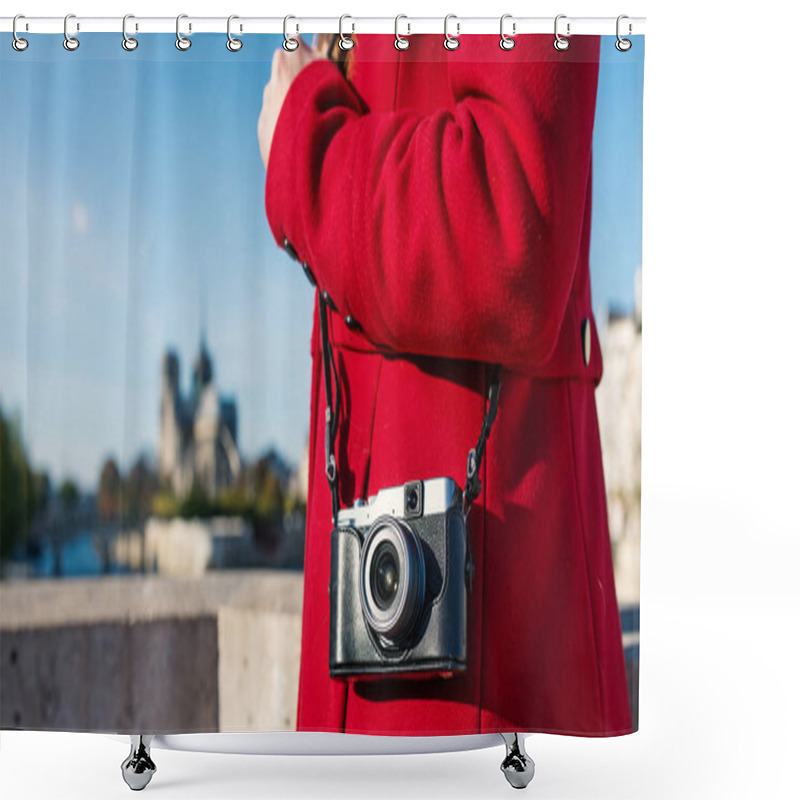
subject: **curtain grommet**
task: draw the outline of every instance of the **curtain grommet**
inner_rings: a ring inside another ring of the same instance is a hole
[[[444,20],[444,40],[443,44],[445,48],[450,51],[454,51],[460,46],[460,42],[458,38],[460,34],[460,22],[459,22],[456,14],[447,14]],[[456,19],[456,36],[451,36],[448,30],[448,24],[450,19]]]
[[[554,28],[554,33],[555,37],[554,42],[554,47],[557,51],[562,52],[568,49],[570,45],[569,39],[560,35],[558,30],[559,24],[559,20],[568,18],[566,14],[560,14],[555,17]],[[569,20],[566,27],[567,33],[567,38],[570,34],[570,30],[571,26]]]
[[[346,36],[343,31],[343,24],[345,19],[353,19],[351,15],[345,14],[340,17],[339,24],[339,38],[338,45],[341,50],[348,51],[352,49],[355,45],[355,40],[350,36]],[[353,24],[351,28],[351,33],[355,33],[355,24]]]
[[[136,18],[131,14],[127,14],[123,17],[122,26],[122,40],[121,45],[124,50],[131,52],[137,49],[139,43],[137,39],[127,35],[127,20]]]
[[[231,52],[237,52],[241,50],[243,46],[243,41],[240,39],[233,36],[231,32],[231,22],[235,19],[239,19],[238,15],[232,15],[228,17],[227,26],[227,38],[226,47]],[[240,27],[240,33],[241,31],[241,25]]]
[[[13,37],[12,44],[13,49],[18,52],[23,52],[28,48],[29,44],[28,40],[19,36],[17,32],[17,23],[19,19],[25,19],[24,15],[19,14],[14,16],[12,24],[12,33]]]
[[[410,46],[410,40],[407,38],[399,34],[399,21],[402,19],[407,19],[406,15],[402,14],[395,17],[395,39],[394,46],[399,51],[406,51]],[[408,34],[410,34],[410,24],[407,23],[408,30]]]
[[[78,38],[69,35],[68,28],[69,20],[76,18],[76,14],[67,14],[64,19],[64,36],[63,47],[68,51],[72,52],[78,49],[80,45]],[[79,31],[79,24],[76,23],[76,31]]]
[[[513,37],[516,33],[516,25],[511,14],[504,14],[500,19],[500,38],[499,45],[502,50],[509,51],[515,47],[516,43]],[[510,36],[505,34],[504,29],[504,24],[506,19],[512,19],[512,32]]]
[[[188,14],[179,14],[176,20],[176,40],[175,45],[178,50],[185,51],[191,47],[192,43],[190,39],[182,35],[180,29],[180,23],[182,19],[188,18]],[[190,26],[190,32],[191,30],[191,24]]]
[[[288,52],[293,52],[299,48],[299,41],[296,37],[288,36],[288,26],[289,20],[293,20],[297,18],[292,15],[288,15],[284,18],[283,31],[284,40],[282,45],[284,50]]]
[[[630,50],[632,46],[632,43],[630,39],[622,37],[620,31],[621,26],[620,24],[623,19],[629,19],[628,15],[621,15],[617,18],[616,27],[616,34],[617,40],[615,44],[616,49],[621,52],[626,52]],[[632,27],[630,23],[628,23],[628,34],[630,35],[632,31]]]

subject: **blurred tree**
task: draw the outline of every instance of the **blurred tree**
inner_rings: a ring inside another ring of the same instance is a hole
[[[97,497],[97,506],[99,514],[104,517],[114,517],[120,514],[122,485],[120,473],[116,461],[110,456],[105,461],[102,467],[99,482]]]
[[[46,508],[49,501],[51,489],[49,475],[45,472],[31,472],[29,474],[29,517],[33,517],[35,513]]]
[[[76,508],[80,497],[80,493],[76,483],[71,478],[66,478],[61,484],[58,491],[58,496],[64,510],[71,511]]]
[[[218,499],[218,504],[221,511],[227,515],[238,516],[245,516],[252,511],[252,501],[242,480],[236,484],[221,490]]]
[[[198,517],[207,517],[212,515],[216,510],[199,481],[195,481],[189,494],[185,497],[180,506],[180,516],[185,518]]]
[[[136,516],[143,516],[152,512],[153,499],[158,487],[158,477],[150,467],[145,456],[140,455],[124,479],[123,492],[124,510],[127,515]]]
[[[171,490],[164,489],[160,489],[153,495],[152,504],[152,513],[159,517],[166,518],[176,517],[180,514],[181,505],[179,501]]]
[[[287,514],[291,514],[295,512],[305,513],[306,509],[306,504],[302,497],[296,492],[288,492],[285,497],[284,502],[284,512]]]
[[[18,419],[7,419],[0,406],[0,559],[8,559],[18,543],[23,543],[27,527],[27,511],[26,507],[28,467],[20,432]]]
[[[277,475],[271,471],[266,471],[258,491],[256,498],[255,509],[257,514],[267,517],[274,517],[282,515],[284,509],[283,492],[280,481]]]

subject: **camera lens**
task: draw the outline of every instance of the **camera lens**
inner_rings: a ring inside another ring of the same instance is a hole
[[[382,610],[389,608],[397,593],[399,582],[399,568],[397,551],[391,542],[384,540],[376,549],[374,560],[375,565],[370,576],[372,587],[372,592],[378,606]]]
[[[362,608],[368,626],[378,637],[381,644],[390,647],[399,646],[412,635],[424,605],[426,580],[424,558],[420,541],[414,530],[402,520],[387,515],[378,519],[367,532],[361,554],[361,573],[360,588]]]

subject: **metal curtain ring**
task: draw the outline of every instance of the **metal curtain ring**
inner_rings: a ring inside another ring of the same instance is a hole
[[[504,14],[500,20],[500,40],[499,44],[501,48],[506,51],[513,49],[516,43],[514,39],[504,33],[504,24],[506,19],[512,19],[512,14]],[[516,23],[512,21],[512,36],[516,35]]]
[[[345,36],[343,32],[343,24],[345,19],[353,19],[349,14],[345,14],[340,17],[339,24],[339,40],[338,44],[341,50],[347,51],[353,48],[355,44],[354,39],[349,36]],[[351,32],[355,32],[355,24],[353,23]]]
[[[294,52],[299,46],[299,42],[297,38],[288,36],[288,21],[297,18],[291,15],[288,15],[284,18],[283,33],[284,38],[283,47],[287,52]]]
[[[402,14],[395,17],[395,41],[394,45],[397,50],[402,51],[407,50],[410,45],[410,41],[408,38],[404,37],[399,34],[399,23],[400,19],[407,19],[406,15]],[[410,26],[407,22],[408,32],[410,35]]]
[[[554,44],[555,49],[559,51],[564,51],[568,49],[570,45],[569,39],[560,36],[558,29],[559,21],[561,19],[565,19],[568,17],[564,14],[560,14],[555,17],[554,30],[555,37]],[[567,21],[567,36],[570,36],[570,23]]]
[[[240,18],[236,15],[232,15],[228,17],[227,26],[227,36],[228,40],[226,44],[227,49],[232,52],[237,52],[242,49],[243,44],[242,40],[232,36],[231,29],[231,21]],[[240,33],[241,31],[241,25],[240,27]]]
[[[68,23],[71,18],[76,18],[76,14],[66,14],[64,21],[64,40],[63,45],[66,50],[71,51],[77,50],[80,43],[78,39],[69,35],[68,30]],[[76,30],[79,30],[79,25],[76,24]]]
[[[180,29],[180,25],[181,19],[189,18],[187,14],[179,14],[176,19],[176,40],[175,47],[181,51],[185,51],[189,49],[192,43],[189,38],[182,36]],[[189,28],[191,32],[191,24]]]
[[[621,15],[617,18],[616,29],[617,40],[615,44],[616,48],[621,52],[625,52],[631,49],[632,43],[630,39],[621,37],[620,30],[620,24],[623,19],[628,19],[628,15]],[[632,27],[630,23],[628,24],[629,32],[628,30],[629,36],[632,31]]]
[[[138,46],[138,39],[127,36],[127,20],[135,18],[133,14],[128,14],[123,17],[122,26],[122,39],[121,46],[127,51],[134,51]]]
[[[17,35],[17,21],[20,19],[25,19],[24,15],[18,14],[13,18],[12,27],[12,32],[13,36],[12,45],[15,50],[19,52],[26,50],[29,44],[28,40]]]
[[[457,19],[457,15],[453,14],[449,14],[445,17],[444,24],[444,41],[443,43],[445,48],[452,51],[457,49],[460,44],[458,37],[460,33],[460,23]],[[456,19],[456,36],[454,37],[449,34],[448,29],[448,24],[450,19]]]

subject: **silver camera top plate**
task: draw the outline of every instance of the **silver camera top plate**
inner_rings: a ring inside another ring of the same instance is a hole
[[[338,513],[337,522],[339,527],[367,528],[378,518],[385,515],[400,518],[405,518],[405,487],[411,482],[379,490],[377,494],[370,497],[367,502],[357,501],[354,507],[341,509]],[[440,477],[422,481],[423,492],[424,516],[444,513],[460,501],[461,490],[453,479],[448,477]]]

